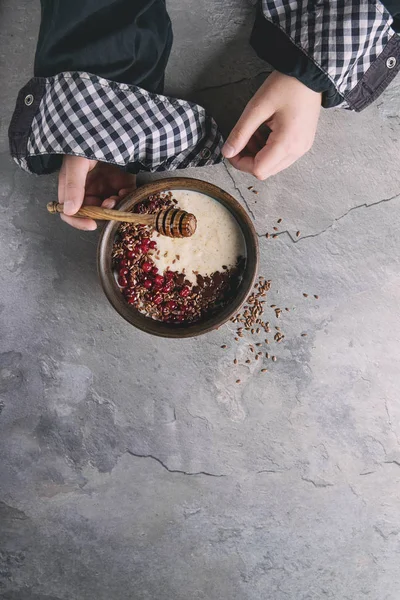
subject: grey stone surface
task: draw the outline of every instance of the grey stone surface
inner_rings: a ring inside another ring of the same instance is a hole
[[[252,214],[260,237],[261,273],[273,281],[269,302],[293,309],[280,319],[287,339],[274,350],[278,359],[262,377],[254,367],[233,369],[233,358],[245,354],[244,344],[235,344],[232,325],[199,339],[172,341],[153,338],[132,329],[111,309],[101,291],[95,270],[96,235],[79,233],[46,216],[45,203],[55,197],[55,177],[32,178],[19,171],[7,156],[6,132],[17,91],[29,77],[38,22],[38,2],[0,2],[0,255],[0,427],[1,431],[0,510],[0,597],[5,600],[287,600],[398,600],[400,585],[400,410],[399,393],[400,313],[400,170],[400,82],[396,80],[375,105],[358,115],[335,110],[323,113],[315,148],[293,167],[269,181],[255,184],[259,195],[247,191],[255,181],[225,165],[186,174],[217,183],[241,200]],[[246,45],[254,10],[240,1],[191,1],[185,9],[177,0],[169,3],[175,31],[175,47],[168,70],[168,90],[198,99],[212,110],[226,130],[267,71]],[[283,232],[274,240],[264,238],[281,216]]]

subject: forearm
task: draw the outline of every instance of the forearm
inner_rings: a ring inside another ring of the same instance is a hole
[[[19,165],[27,171],[39,174],[52,172],[60,167],[63,155],[68,154],[114,164],[133,172],[141,170],[155,171],[213,164],[221,160],[220,151],[222,140],[215,123],[200,106],[179,100],[158,95],[163,86],[164,71],[172,42],[171,26],[163,0],[73,0],[67,4],[59,0],[42,0],[42,20],[35,63],[35,77],[21,90],[9,131],[11,154]]]
[[[172,43],[172,30],[170,20],[165,7],[165,0],[70,0],[66,2],[58,0],[41,0],[42,16],[36,53],[34,71],[35,76],[46,77],[53,76],[65,71],[71,72],[78,71],[88,72],[117,82],[137,85],[151,92],[162,93],[164,74]]]
[[[322,0],[318,2],[297,2],[262,0],[252,35],[252,44],[258,54],[279,71],[297,78],[311,89],[323,93],[323,106],[328,107],[340,105],[358,111],[369,105],[391,82],[400,68],[400,38],[392,28],[393,18],[381,3],[364,0]]]

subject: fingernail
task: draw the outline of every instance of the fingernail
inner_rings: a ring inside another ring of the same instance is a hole
[[[91,224],[87,226],[86,225],[86,230],[89,231],[93,231],[97,229],[97,224],[95,223]]]
[[[109,200],[111,201],[107,201],[103,202],[102,207],[108,209],[113,209],[115,206],[115,201]]]
[[[226,142],[223,147],[222,150],[222,154],[227,158],[231,158],[236,155],[235,148],[228,142]]]
[[[74,214],[75,210],[74,202],[67,200],[64,202],[64,212],[66,215],[70,215]]]

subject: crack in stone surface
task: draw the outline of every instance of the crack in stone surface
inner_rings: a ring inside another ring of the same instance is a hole
[[[311,483],[314,487],[319,488],[333,487],[334,484],[327,482],[316,482],[312,479],[304,477],[301,477],[302,480],[306,482]]]
[[[264,70],[250,77],[241,78],[241,79],[212,86],[208,86],[204,88],[200,88],[193,91],[193,93],[201,93],[210,91],[214,91],[218,89],[222,89],[229,86],[234,85],[240,84],[246,82],[251,81],[258,77],[262,75],[267,75],[271,74],[272,70]]]
[[[216,474],[203,471],[195,472],[188,472],[181,470],[175,469],[171,469],[162,461],[157,457],[150,454],[145,455],[141,454],[137,454],[130,450],[126,450],[126,454],[127,453],[137,458],[142,458],[151,459],[157,462],[166,470],[171,473],[177,473],[189,476],[203,475],[206,476],[218,478],[225,477],[225,474]]]
[[[234,188],[238,193],[243,201],[247,209],[251,215],[254,221],[255,219],[255,215],[241,191],[236,183],[236,182],[233,176],[230,172],[226,163],[226,161],[223,162],[224,166],[228,175],[232,181],[234,186]]]
[[[336,223],[344,218],[350,213],[361,208],[369,208],[380,204],[389,202],[400,198],[400,196],[398,193],[390,198],[386,198],[369,204],[365,203],[356,206],[349,209],[342,215],[337,218],[328,226],[324,229],[317,233],[304,236],[297,238],[293,238],[292,234],[287,230],[280,232],[276,234],[278,237],[282,235],[287,234],[293,243],[296,244],[306,239],[318,237],[333,227],[335,223]],[[266,233],[256,234],[260,238],[265,237]]]

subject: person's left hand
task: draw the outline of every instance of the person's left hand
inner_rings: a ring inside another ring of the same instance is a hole
[[[313,91],[297,79],[274,71],[255,94],[246,107],[242,115],[226,141],[222,153],[237,169],[249,173],[262,180],[278,173],[289,166],[309,150],[313,144],[321,108],[321,94]]]
[[[59,202],[64,204],[64,214],[60,215],[62,220],[75,228],[87,231],[97,229],[96,221],[92,219],[73,216],[82,205],[91,205],[102,206],[106,208],[113,208],[118,200],[136,188],[136,176],[129,173],[114,165],[95,161],[82,157],[65,155],[63,161],[59,176],[58,193]]]

